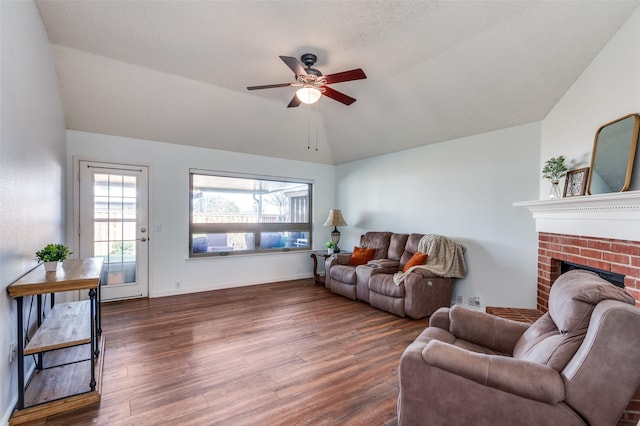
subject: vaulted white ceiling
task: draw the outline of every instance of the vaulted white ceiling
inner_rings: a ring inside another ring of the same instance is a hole
[[[330,164],[336,164],[541,120],[549,111],[640,3],[636,0],[556,1],[275,1],[70,1],[37,0],[37,5],[53,47],[68,129],[92,132]],[[349,107],[325,97],[314,107],[285,108],[296,90],[290,87],[247,92],[246,86],[294,82],[293,73],[277,56],[299,56],[308,52],[319,56],[315,67],[328,74],[362,67],[368,79],[335,84],[331,87],[358,99]]]

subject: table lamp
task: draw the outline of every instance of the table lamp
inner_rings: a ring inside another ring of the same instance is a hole
[[[331,209],[328,217],[323,226],[334,226],[334,229],[331,233],[331,237],[332,241],[335,245],[334,252],[338,253],[340,250],[338,245],[340,238],[340,233],[337,228],[337,226],[348,226],[344,219],[342,215],[341,210],[337,209]]]

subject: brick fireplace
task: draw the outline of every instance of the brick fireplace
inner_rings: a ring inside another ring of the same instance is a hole
[[[607,194],[528,202],[514,203],[515,206],[527,207],[531,211],[536,222],[536,229],[538,236],[537,310],[543,312],[548,311],[548,301],[550,288],[561,272],[562,261],[623,275],[625,290],[633,296],[636,301],[636,306],[640,306],[640,191],[631,191],[626,193]],[[640,419],[640,388],[630,403],[620,420],[619,425],[635,425]]]
[[[538,258],[537,309],[545,313],[548,309],[548,299],[551,286],[560,274],[560,268],[561,260],[623,275],[625,288],[636,300],[636,306],[640,306],[640,241],[623,240],[540,232],[538,240]]]

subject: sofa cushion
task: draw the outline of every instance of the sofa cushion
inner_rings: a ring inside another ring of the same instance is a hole
[[[403,285],[398,286],[394,283],[392,274],[379,274],[371,277],[369,281],[369,288],[371,291],[395,298],[401,298],[405,297],[405,286]]]
[[[535,362],[546,364],[559,371],[563,369],[578,349],[584,340],[592,313],[596,305],[603,300],[611,299],[627,303],[634,304],[634,299],[622,289],[611,284],[592,272],[581,270],[574,270],[561,275],[551,287],[549,299],[549,311],[534,323],[520,338],[515,346],[513,356]]]
[[[376,250],[375,248],[369,248],[359,247],[355,246],[353,252],[349,261],[349,265],[354,266],[363,265],[372,260],[375,254]]]
[[[423,265],[427,262],[428,255],[424,253],[417,252],[413,254],[413,255],[405,265],[403,269],[403,272],[407,272],[411,267],[419,265]]]
[[[383,259],[388,258],[388,251],[391,239],[392,233],[390,232],[368,232],[361,236],[360,245],[363,247],[376,249],[373,259]]]
[[[410,234],[397,234],[395,233],[391,235],[387,258],[392,260],[399,261],[405,250],[405,248],[409,235]]]
[[[558,351],[563,342],[564,337],[560,333],[548,312],[547,312],[527,329],[516,343],[513,353],[513,357],[523,359],[541,364],[554,365],[557,370],[564,368],[564,364],[569,361],[562,354],[562,350]]]
[[[406,264],[410,259],[414,253],[418,252],[418,248],[420,241],[424,236],[424,234],[420,234],[412,233],[408,237],[404,252],[403,253],[400,260],[401,264],[402,265]]]

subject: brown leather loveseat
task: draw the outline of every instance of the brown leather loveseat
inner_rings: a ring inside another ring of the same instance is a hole
[[[366,302],[379,309],[387,311],[402,317],[408,316],[415,319],[427,317],[439,308],[450,305],[454,278],[439,275],[421,267],[412,268],[404,274],[402,282],[398,283],[394,282],[394,274],[402,272],[405,266],[419,249],[419,244],[425,234],[403,234],[387,232],[368,232],[360,238],[360,247],[374,249],[372,259],[365,264],[359,265],[350,264],[352,256],[348,254],[337,254],[330,257],[325,261],[325,286],[332,292],[354,300]]]

